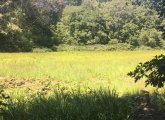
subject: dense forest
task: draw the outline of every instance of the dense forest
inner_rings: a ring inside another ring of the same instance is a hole
[[[143,46],[155,49],[161,49],[165,48],[165,0],[1,0],[0,3],[0,51],[5,52],[26,52],[31,51],[35,48],[47,48],[52,49],[62,44],[71,45],[80,45],[82,46],[99,44],[113,46],[113,45],[126,46],[130,48],[137,48]]]

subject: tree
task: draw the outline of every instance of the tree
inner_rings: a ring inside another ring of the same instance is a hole
[[[165,19],[165,0],[132,0],[134,4],[137,4],[141,6],[146,6],[144,7],[149,8],[157,11],[159,15],[159,19],[160,19],[162,23]],[[165,30],[164,30],[162,25],[161,24],[158,28],[159,30],[163,32],[163,36],[165,39]]]
[[[162,32],[159,31],[155,29],[149,29],[145,30],[147,29],[142,29],[139,35],[138,41],[137,41],[140,46],[148,46],[152,48],[158,47],[162,45],[161,42],[163,41],[162,38]]]
[[[144,63],[140,63],[136,68],[135,70],[127,74],[130,76],[134,78],[136,83],[139,79],[140,80],[145,77],[147,79],[145,80],[146,86],[151,85],[154,87],[156,87],[160,88],[164,87],[165,79],[165,56],[163,55],[158,55],[160,56],[156,56],[151,60]]]
[[[63,12],[60,22],[58,22],[57,27],[56,34],[61,43],[68,44],[78,44],[82,45],[91,44],[104,44],[111,43],[110,41],[115,39],[119,43],[124,43],[132,45],[136,47],[143,45],[150,47],[161,47],[162,36],[162,32],[157,29],[160,25],[161,21],[158,14],[155,10],[141,6],[133,5],[132,2],[125,0],[113,0],[109,2],[97,2],[96,0],[90,1],[92,0],[85,0],[81,6],[66,6]],[[145,39],[144,36],[149,35],[150,39],[149,38]]]
[[[32,47],[32,42],[31,40],[26,38],[23,29],[21,25],[20,20],[22,13],[21,9],[20,8],[21,1],[17,0],[11,1],[13,0],[4,0],[0,2],[1,7],[0,8],[1,13],[0,16],[0,23],[1,21],[0,30],[0,51],[31,51]]]
[[[165,9],[165,1],[163,0],[133,0],[131,1],[135,4],[142,5],[155,10],[159,13],[161,17],[165,18],[165,11],[164,13]]]
[[[0,30],[0,51],[8,51],[12,52],[19,51],[31,51],[33,47],[51,47],[55,44],[58,44],[56,40],[56,39],[53,38],[53,33],[51,29],[51,25],[57,23],[58,17],[58,9],[56,8],[56,4],[53,4],[52,1],[31,0],[4,0],[0,2],[0,12],[1,10],[0,17],[0,23],[1,21]]]
[[[53,33],[51,29],[52,24],[56,24],[59,19],[61,7],[62,6],[58,5],[58,2],[53,0],[44,1],[42,0],[37,0],[33,1],[31,0],[27,2],[25,1],[26,4],[23,5],[23,11],[25,15],[21,20],[23,27],[24,25],[28,32],[27,32],[29,37],[31,38],[34,43],[34,46],[37,47],[51,47],[55,44],[59,44],[58,43],[53,37]]]

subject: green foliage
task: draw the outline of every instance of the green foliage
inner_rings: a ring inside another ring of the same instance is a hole
[[[155,29],[145,29],[147,30],[143,29],[142,30],[139,35],[138,41],[137,41],[140,46],[144,45],[145,46],[150,46],[148,47],[154,48],[162,45],[161,40],[162,42],[162,35],[161,37],[162,33],[163,32],[160,32]]]
[[[10,97],[4,92],[4,86],[0,85],[0,120],[2,115],[3,117],[4,112],[7,108],[8,105],[7,102]]]
[[[165,48],[165,40],[161,41],[161,43],[164,50]]]
[[[165,104],[164,106],[165,102],[165,94],[162,94],[157,91],[153,91],[155,92],[151,95],[150,96],[151,100],[150,100],[152,104],[155,108],[157,108],[158,111],[163,110],[165,110]]]
[[[83,0],[65,0],[66,3],[64,4],[69,5],[81,5]]]
[[[1,9],[2,13],[0,19],[1,24],[0,27],[0,51],[11,51],[9,52],[18,51],[31,51],[33,43],[32,43],[31,39],[30,39],[26,36],[25,32],[22,27],[20,22],[21,16],[21,10],[19,4],[20,6],[20,2],[19,0],[15,1],[8,0],[6,1],[2,1],[1,4]]]
[[[52,52],[52,50],[48,48],[33,48],[33,52],[38,53],[48,52]]]
[[[116,44],[102,45],[101,44],[89,45],[70,45],[62,44],[58,46],[57,46],[55,50],[58,51],[114,51],[127,50],[125,51],[129,50],[133,50],[134,48],[132,45],[124,43],[120,43]]]
[[[165,17],[165,11],[164,13],[165,7],[165,1],[163,0],[132,0],[133,3],[139,5],[144,5],[142,6],[148,7],[152,9],[154,9],[159,13],[161,17]]]
[[[132,0],[133,4],[146,7],[147,8],[149,8],[153,10],[156,10],[159,16],[160,21],[161,21],[162,23],[165,18],[165,0]],[[157,27],[159,28],[159,30],[163,32],[164,35],[163,35],[165,39],[165,31],[164,33],[165,30],[161,28],[163,28],[163,26],[161,25]]]
[[[23,52],[32,51],[33,48],[40,47],[51,48],[60,44],[77,45],[83,45],[106,44],[111,43],[115,38],[120,43],[128,44],[134,47],[145,46],[154,48],[158,47],[162,47],[162,41],[165,37],[164,26],[164,1],[160,0],[146,0],[142,1],[132,0],[83,0],[68,0],[64,3],[61,1],[54,1],[30,0],[4,0],[0,2],[0,44],[0,51],[6,51],[10,52],[23,51]],[[144,37],[148,35],[148,38]]]
[[[165,19],[164,19],[161,24],[162,30],[163,32],[164,30],[163,35],[163,37],[165,41]]]
[[[117,43],[119,44],[115,44],[109,45],[108,51],[109,49],[109,51],[118,50],[133,50],[135,48],[131,45],[126,43]]]
[[[146,46],[142,46],[144,45],[140,46],[134,50],[154,50],[158,48],[154,48],[154,49],[150,47]]]
[[[61,20],[62,21],[58,23],[57,28],[57,33],[60,40],[61,38],[62,42],[62,43],[71,44],[92,44],[101,43],[103,44],[108,42],[107,36],[105,32],[101,30],[103,28],[104,30],[104,22],[99,13],[99,11],[95,4],[91,6],[87,5],[89,3],[83,2],[85,3],[81,6],[75,7],[77,6],[68,6],[64,9],[63,16]]]
[[[53,33],[50,28],[50,24],[55,24],[55,21],[57,21],[57,14],[52,7],[50,2],[46,2],[44,3],[39,1],[25,0],[16,0],[14,1],[10,0],[0,1],[0,11],[2,11],[0,14],[0,23],[1,21],[0,30],[0,51],[16,52],[23,51],[23,52],[32,51],[33,46],[38,46],[51,47],[55,44],[57,44],[56,39],[53,38]],[[42,8],[39,4],[43,4]],[[56,16],[56,18],[53,17]]]
[[[129,44],[136,47],[143,45],[150,47],[161,47],[162,36],[161,32],[156,29],[160,25],[161,21],[159,18],[158,13],[154,10],[140,6],[133,5],[131,2],[123,0],[122,1],[116,0],[109,2],[99,2],[95,1],[85,0],[81,6],[68,6],[64,9],[63,14],[61,19],[58,23],[56,32],[57,38],[61,40],[61,43],[68,44],[84,45],[99,44],[107,44],[114,40],[118,40],[118,43],[124,43]],[[149,38],[145,38],[146,35]]]
[[[160,56],[155,56],[155,58],[150,61],[144,63],[140,63],[133,72],[128,73],[128,75],[135,78],[135,82],[136,82],[144,77],[146,78],[145,82],[147,87],[147,85],[152,85],[153,87],[157,87],[159,88],[164,87],[165,79],[165,56],[163,55],[158,55]]]
[[[14,102],[10,103],[9,109],[5,111],[4,118],[6,120],[11,120],[9,119],[18,120],[23,120],[21,119],[27,120],[32,119],[37,120],[35,119],[44,120],[52,119],[55,120],[106,120],[104,119],[113,120],[131,120],[132,111],[131,110],[131,102],[129,102],[128,98],[119,98],[115,91],[113,91],[107,90],[107,91],[100,89],[99,91],[91,90],[89,92],[81,93],[80,89],[69,91],[71,92],[66,92],[65,89],[59,88],[57,91],[56,89],[54,93],[51,97],[46,97],[40,94],[29,101],[27,102],[23,99],[17,99],[18,103]]]

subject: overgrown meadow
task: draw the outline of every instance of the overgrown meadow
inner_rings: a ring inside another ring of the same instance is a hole
[[[124,120],[133,119],[133,113],[136,109],[135,104],[131,100],[131,95],[138,94],[140,90],[148,90],[151,94],[154,90],[151,86],[145,88],[144,80],[134,84],[134,80],[127,75],[127,73],[134,69],[139,62],[144,62],[153,58],[154,55],[165,54],[165,51],[128,51],[108,52],[94,51],[92,52],[72,52],[38,53],[0,53],[0,85],[3,86],[4,92],[6,99],[1,100],[7,105],[1,105],[2,109],[2,115],[0,119],[5,120]]]
[[[151,85],[156,85],[163,87],[164,83],[165,39],[165,0],[0,0],[0,120],[165,120],[165,88],[157,89],[150,86],[145,87],[145,79],[140,77],[154,78],[148,80]],[[141,62],[145,62],[153,59],[155,55],[159,55],[163,54],[147,64],[136,66]],[[133,77],[137,80],[142,79],[135,84]]]

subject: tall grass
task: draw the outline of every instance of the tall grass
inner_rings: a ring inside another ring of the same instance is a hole
[[[18,99],[18,101],[13,103],[10,103],[9,108],[5,111],[4,116],[4,120],[131,120],[133,115],[131,107],[131,102],[127,99],[129,98],[119,98],[115,91],[105,90],[107,91],[105,91],[101,89],[98,91],[93,91],[87,92],[83,94],[77,89],[77,91],[73,91],[68,93],[64,92],[62,89],[58,89],[60,90],[54,92],[54,93],[51,97],[47,97],[40,95],[37,96],[30,101],[25,101],[22,99]]]

